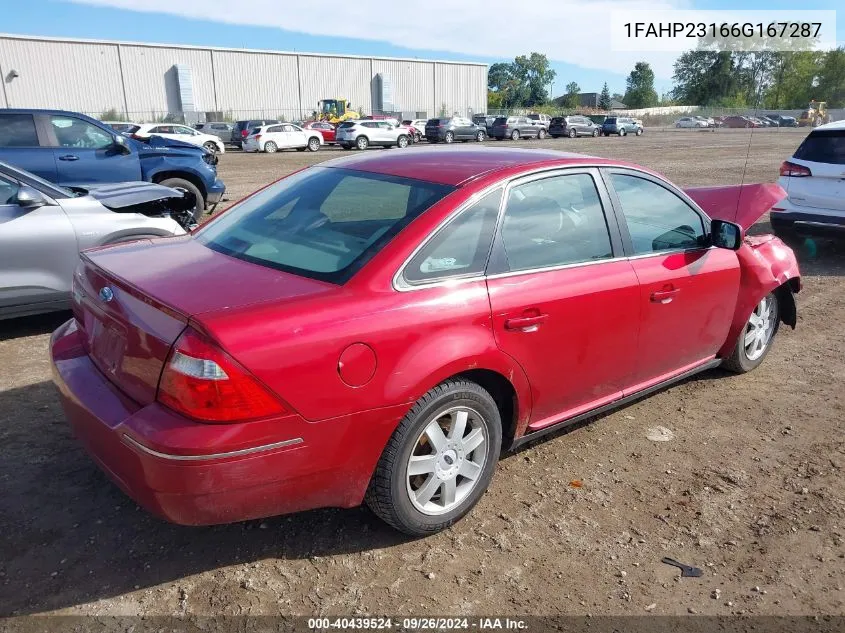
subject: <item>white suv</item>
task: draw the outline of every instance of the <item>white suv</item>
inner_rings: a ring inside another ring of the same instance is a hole
[[[216,136],[203,133],[193,128],[179,124],[160,123],[162,124],[140,124],[137,130],[132,133],[134,137],[143,140],[149,139],[150,135],[155,135],[188,143],[204,147],[213,153],[225,153],[225,148],[221,139]]]
[[[356,120],[343,122],[338,126],[336,134],[336,143],[345,149],[356,148],[361,151],[372,145],[390,147],[394,146],[404,148],[410,144],[409,129],[395,125],[393,121],[377,120]]]
[[[838,233],[845,234],[845,120],[818,126],[805,139],[791,158],[781,165],[778,183],[787,193],[787,197],[773,207],[769,218],[776,233],[786,238],[797,234]]]

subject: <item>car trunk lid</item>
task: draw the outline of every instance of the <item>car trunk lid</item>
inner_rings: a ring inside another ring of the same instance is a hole
[[[74,276],[73,310],[82,330],[87,352],[94,363],[121,391],[141,405],[147,405],[155,400],[159,378],[171,346],[191,320],[205,313],[218,313],[268,301],[320,294],[337,288],[331,284],[300,277],[233,258],[207,248],[188,236],[153,240],[146,240],[86,251]]]

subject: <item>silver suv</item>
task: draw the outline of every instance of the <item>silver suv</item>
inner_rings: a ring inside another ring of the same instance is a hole
[[[376,146],[405,148],[410,144],[410,138],[408,129],[388,121],[380,120],[355,120],[340,123],[336,132],[336,143],[345,149],[356,148],[360,150],[366,150],[370,145]]]

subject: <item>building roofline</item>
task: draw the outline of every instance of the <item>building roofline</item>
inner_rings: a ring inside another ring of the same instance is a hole
[[[119,46],[135,46],[153,48],[172,48],[176,49],[221,52],[236,52],[241,53],[330,58],[347,58],[367,60],[414,62],[423,62],[454,65],[462,65],[488,67],[486,63],[478,62],[417,58],[355,55],[272,50],[268,49],[254,49],[175,44],[170,44],[143,42],[46,36],[36,36],[0,33],[0,39],[31,41]]]

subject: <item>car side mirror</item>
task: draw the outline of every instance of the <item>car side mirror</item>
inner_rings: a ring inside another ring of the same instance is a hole
[[[26,185],[22,185],[19,189],[14,198],[14,204],[24,209],[34,209],[47,205],[48,201],[42,193],[35,189]]]
[[[122,154],[127,155],[131,153],[131,149],[127,146],[126,139],[122,134],[118,134],[113,137],[113,146],[116,152]]]
[[[742,228],[737,224],[730,222],[716,219],[711,222],[711,244],[719,248],[723,248],[731,250],[738,250],[742,244]]]

